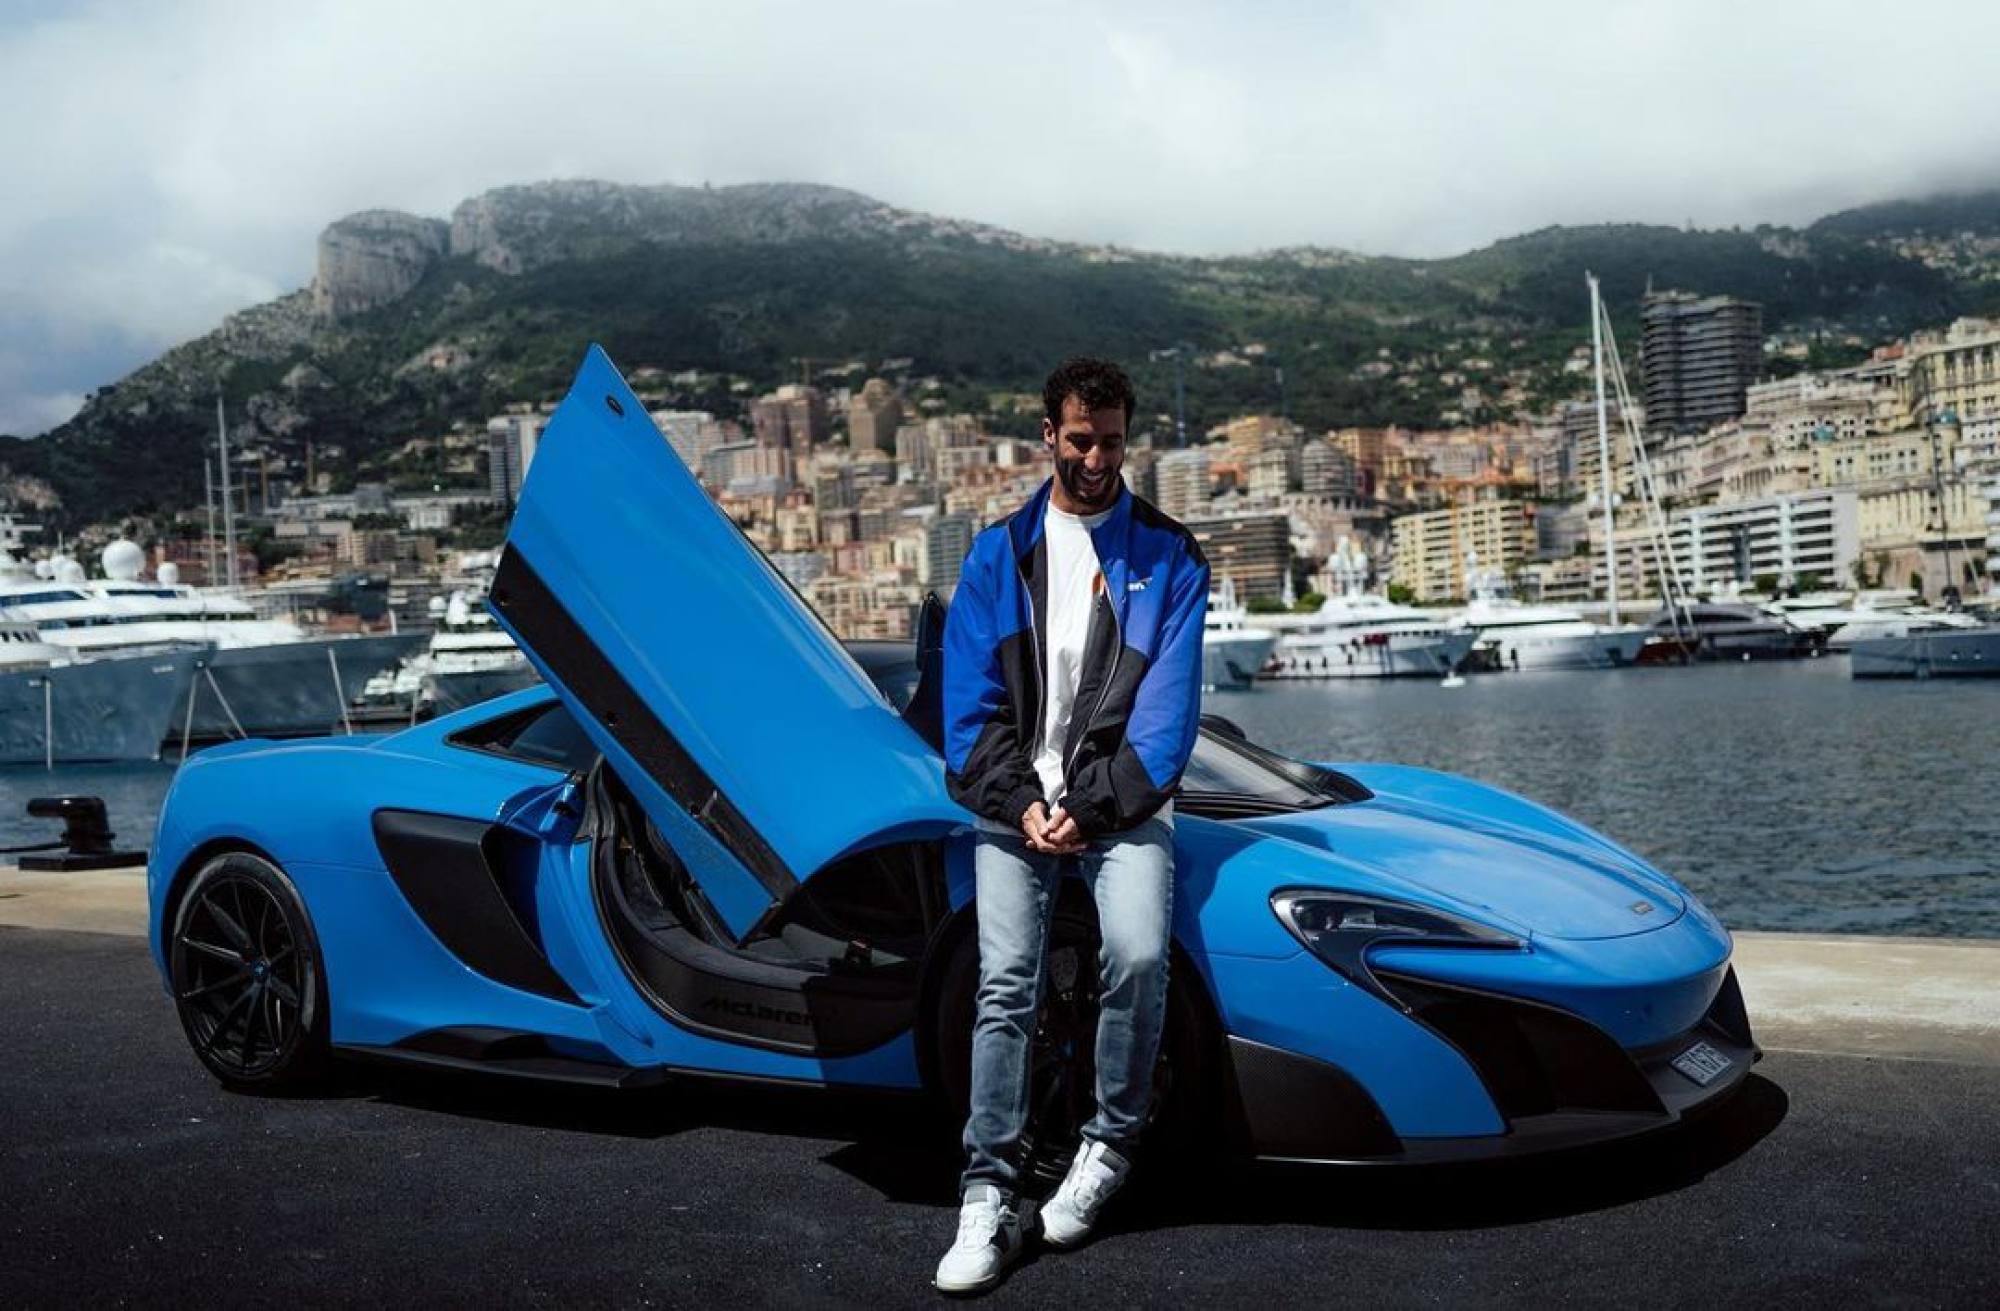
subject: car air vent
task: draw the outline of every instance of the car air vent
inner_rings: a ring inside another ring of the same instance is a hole
[[[1184,790],[1176,798],[1175,805],[1188,813],[1211,819],[1224,820],[1274,816],[1297,813],[1297,806],[1244,795]]]
[[[1356,780],[1339,772],[1315,766],[1305,766],[1309,773],[1311,785],[1324,794],[1349,803],[1365,801],[1373,799],[1373,792]]]
[[[1633,1059],[1608,1034],[1579,1017],[1549,1005],[1378,969],[1375,976],[1411,1009],[1415,1018],[1451,1043],[1475,1069],[1499,1108],[1510,1121],[1557,1112],[1590,1111],[1652,1115],[1665,1114],[1659,1097]]]

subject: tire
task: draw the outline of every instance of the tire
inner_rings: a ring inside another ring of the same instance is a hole
[[[1031,1049],[1030,1112],[1021,1147],[1021,1182],[1030,1189],[1050,1190],[1063,1177],[1080,1142],[1080,1130],[1095,1112],[1094,1040],[1097,1012],[1099,939],[1094,910],[1086,897],[1070,895],[1060,901],[1049,930],[1041,1011]],[[1214,1074],[1217,1045],[1204,994],[1192,969],[1174,952],[1153,1095],[1144,1144],[1149,1157],[1185,1162],[1207,1157],[1220,1132]],[[979,971],[977,934],[969,924],[945,961],[929,1028],[939,1090],[961,1125],[969,1111],[971,1046]]]
[[[167,950],[173,993],[182,1026],[198,1060],[225,1086],[244,1091],[280,1091],[305,1087],[323,1074],[328,1059],[328,1010],[325,978],[318,943],[303,903],[291,881],[274,863],[240,850],[214,856],[196,872],[179,901]]]

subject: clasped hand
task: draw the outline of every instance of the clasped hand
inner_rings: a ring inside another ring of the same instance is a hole
[[[1023,813],[1021,829],[1030,848],[1042,853],[1064,855],[1082,851],[1087,844],[1075,819],[1058,806],[1051,814],[1042,801],[1036,801]]]

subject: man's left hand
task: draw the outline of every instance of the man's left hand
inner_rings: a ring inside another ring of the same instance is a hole
[[[1074,817],[1059,806],[1051,812],[1049,825],[1044,834],[1044,840],[1059,854],[1071,854],[1083,850],[1087,844]]]

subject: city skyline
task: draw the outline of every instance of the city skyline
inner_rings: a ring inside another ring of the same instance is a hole
[[[2000,321],[1963,318],[1882,346],[1859,365],[1722,387],[1688,362],[1680,331],[1642,342],[1640,375],[1666,370],[1662,415],[1614,410],[1614,487],[1621,495],[1614,573],[1592,505],[1600,484],[1593,406],[1574,402],[1530,419],[1438,429],[1345,427],[1316,433],[1278,414],[1247,412],[1194,431],[1189,447],[1156,447],[1140,432],[1124,468],[1129,484],[1196,534],[1230,595],[1265,610],[1375,582],[1398,600],[1454,605],[1501,585],[1540,600],[1578,605],[1617,594],[1642,604],[1668,586],[1710,593],[1899,586],[1989,593],[2000,569]],[[845,638],[908,639],[927,590],[949,591],[974,529],[1003,517],[1049,476],[1041,442],[990,430],[985,417],[945,411],[937,396],[841,368],[846,384],[828,389],[796,383],[735,394],[724,412],[678,408],[668,397],[687,377],[640,365],[630,377],[658,432],[719,507]],[[413,626],[456,569],[488,567],[555,403],[520,400],[486,421],[411,439],[370,479],[354,482],[264,446],[237,449],[238,522],[261,536],[251,552],[221,548],[256,586],[293,599],[333,587],[346,570],[379,570]],[[147,554],[202,583],[216,577],[213,507],[155,520]],[[1748,304],[1667,294],[1654,306],[1730,324]],[[1691,422],[1676,391],[1688,381],[1712,412]],[[989,403],[1040,410],[1039,396],[998,393]]]

